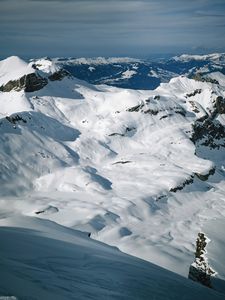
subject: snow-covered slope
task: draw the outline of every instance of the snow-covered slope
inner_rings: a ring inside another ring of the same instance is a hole
[[[191,77],[195,76],[196,74],[200,74],[206,76],[208,76],[210,73],[219,71],[219,72],[224,74],[225,72],[225,53],[211,53],[213,54],[201,55],[193,55],[185,54],[178,56],[176,56],[172,58],[166,62],[166,68],[175,71],[180,74],[185,74]]]
[[[33,92],[16,91],[0,92],[0,175],[0,193],[1,225],[19,227],[20,221],[9,221],[16,215],[33,218],[18,217],[23,221],[30,220],[34,229],[39,230],[38,224],[50,224],[42,220],[36,221],[35,217],[50,220],[73,229],[90,232],[92,238],[116,246],[122,251],[147,260],[155,264],[187,277],[190,264],[194,261],[195,241],[199,232],[206,230],[212,246],[214,241],[214,235],[209,224],[215,220],[223,219],[225,215],[224,160],[225,131],[224,104],[225,93],[222,74],[216,73],[217,83],[195,80],[182,76],[174,78],[168,83],[161,84],[156,90],[131,90],[102,85],[95,86],[69,76],[59,76],[59,70],[53,61],[43,59],[38,61],[38,66],[48,82],[43,88]],[[216,256],[214,246],[207,248],[209,262],[217,273],[217,280],[225,281],[225,269],[217,267],[223,258]],[[216,238],[216,248],[224,249],[224,238]],[[33,239],[33,232],[27,237],[23,235],[24,243],[21,248]],[[12,236],[20,235],[20,231],[12,230]],[[145,299],[144,294],[140,294],[140,299]],[[42,267],[46,269],[47,259]],[[43,232],[51,232],[43,227]],[[40,237],[40,243],[44,242]]]
[[[165,299],[198,299],[215,300],[224,299],[224,295],[218,292],[213,291],[157,266],[122,253],[116,249],[92,240],[84,234],[58,225],[52,222],[34,218],[16,216],[0,222],[0,232],[1,246],[0,250],[1,260],[0,274],[1,278],[0,287],[0,299],[38,299],[58,300],[77,299],[81,300],[92,299],[100,300],[111,299]]]
[[[16,56],[12,56],[2,61],[0,61],[0,86],[12,80],[18,79],[25,75],[32,73],[36,72],[35,71],[30,64],[27,63],[18,57]]]
[[[225,60],[225,53],[214,53],[210,54],[202,55],[197,55],[183,54],[179,56],[175,56],[174,59],[174,60],[181,61],[185,62],[193,60],[202,61],[213,61],[217,63],[223,62],[224,64]]]

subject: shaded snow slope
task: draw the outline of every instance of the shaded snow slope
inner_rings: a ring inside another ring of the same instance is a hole
[[[1,259],[0,278],[0,296],[13,296],[19,299],[46,299],[50,300],[79,299],[153,299],[201,299],[210,300],[223,299],[224,295],[208,289],[157,266],[119,252],[118,250],[92,240],[86,235],[51,222],[34,218],[16,217],[0,219]]]
[[[224,233],[225,223],[225,219],[223,218],[220,218],[212,220],[205,225],[203,229],[204,231],[211,240],[211,241],[207,247],[207,257],[210,265],[220,274],[221,274],[225,275],[225,271],[223,266],[224,265],[219,262],[218,258],[220,258],[220,262],[225,261],[225,251],[224,253],[225,242],[223,237]],[[217,278],[213,278],[214,282],[213,283],[217,290],[222,292],[225,293],[225,287],[224,282]]]
[[[102,85],[95,86],[71,77],[66,77],[60,80],[51,81],[43,88],[33,93],[17,92],[0,92],[0,186],[0,207],[3,216],[23,215],[48,219],[65,226],[91,233],[92,238],[117,246],[120,250],[147,260],[155,264],[187,277],[190,265],[193,261],[197,234],[207,226],[212,220],[223,219],[225,215],[224,165],[225,157],[224,151],[225,139],[224,129],[225,119],[223,111],[225,94],[224,86],[216,83],[198,81],[179,76],[153,90],[131,90]],[[50,64],[43,59],[39,61],[46,73],[51,72]],[[225,280],[225,273],[215,268],[219,280]],[[223,238],[215,243],[225,252]],[[215,73],[219,83],[224,81],[222,74]],[[219,256],[214,258],[215,266],[220,264],[221,260]],[[209,236],[211,242],[213,246],[213,236]]]

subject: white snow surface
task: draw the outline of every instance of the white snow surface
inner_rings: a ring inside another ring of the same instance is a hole
[[[95,65],[100,65],[120,63],[130,63],[141,62],[142,60],[136,58],[124,57],[111,57],[107,58],[103,57],[98,57],[94,58],[72,58],[68,60],[67,61],[67,62],[75,64],[85,64],[90,65],[88,64]]]
[[[197,151],[190,139],[193,123],[199,116],[189,101],[194,102],[201,110],[200,114],[210,113],[215,98],[219,95],[225,97],[224,87],[209,83],[196,81],[181,76],[173,79],[168,83],[162,84],[154,91],[128,90],[102,85],[94,86],[77,79],[65,78],[61,81],[50,82],[42,90],[32,93],[16,92],[0,93],[0,178],[1,240],[5,241],[2,253],[4,268],[0,270],[4,275],[7,294],[0,288],[0,296],[10,295],[23,299],[34,289],[37,299],[92,299],[87,295],[73,298],[68,285],[74,286],[75,271],[79,265],[79,276],[86,274],[88,279],[95,273],[97,282],[107,281],[98,299],[148,299],[150,288],[162,290],[158,280],[152,286],[150,278],[153,273],[162,274],[159,266],[186,277],[194,256],[195,241],[198,233],[211,222],[225,217],[224,161],[225,157],[223,150],[209,150],[206,146]],[[212,291],[204,292],[205,288],[181,280],[179,284],[189,285],[182,297],[173,282],[173,275],[169,275],[168,285],[156,299],[187,299],[197,299],[197,294],[191,298],[188,293],[199,293],[194,289],[201,289],[202,299],[220,299],[220,295]],[[150,264],[127,256],[113,249],[86,238],[73,229],[90,232],[92,238],[117,247],[122,251],[146,260],[157,265],[157,272]],[[116,287],[109,291],[109,281],[118,282],[127,267],[132,278],[126,278],[130,292],[123,294],[124,285],[115,296]],[[218,266],[221,262],[221,256],[213,256],[217,278],[223,283],[225,276],[224,268]],[[135,279],[141,278],[147,290],[142,291],[139,298],[136,291],[141,289],[141,281],[131,289],[135,272]],[[216,166],[215,174],[206,181],[201,181],[195,174],[205,175]],[[45,285],[32,283],[33,275],[38,281],[41,273],[43,280],[51,283],[44,293]],[[194,182],[176,193],[169,190],[182,185],[193,176]],[[100,264],[105,264],[106,259],[113,270],[106,276]],[[225,253],[224,237],[216,240],[216,247]],[[13,123],[4,117],[9,116],[14,117],[18,114],[22,119]],[[201,94],[197,94],[189,99],[185,96],[197,89],[202,89]],[[19,289],[20,283],[24,283],[29,280],[28,291]],[[12,243],[16,238],[20,251],[12,250]],[[65,274],[64,279],[55,282],[57,274]],[[15,294],[7,280],[15,282]],[[64,294],[53,294],[53,284],[55,289],[61,293],[64,286]],[[24,277],[20,278],[19,268],[25,270]],[[213,247],[213,234],[207,234],[211,240],[210,247]],[[140,105],[139,111],[128,111],[132,108]],[[224,124],[224,114],[217,119]],[[82,290],[91,283],[85,280]],[[172,294],[167,295],[169,285]],[[94,293],[96,287],[92,285],[91,290]],[[80,252],[78,251],[79,247],[86,247]],[[91,252],[94,258],[88,258]]]
[[[9,57],[4,60],[0,61],[0,86],[5,84],[11,80],[15,80],[20,78],[25,75],[32,73],[36,72],[35,71],[30,65],[18,57],[16,56],[13,56]]]
[[[213,54],[200,55],[182,54],[183,55],[173,57],[174,60],[179,61],[187,62],[192,60],[196,60],[201,61],[210,60],[216,62],[224,62],[225,60],[225,53],[211,53]]]
[[[92,299],[100,300],[111,299],[155,299],[159,300],[186,299],[193,299],[220,300],[224,299],[224,294],[211,290],[155,265],[131,256],[126,255],[116,249],[91,239],[85,234],[59,225],[53,222],[32,217],[14,216],[9,218],[0,220],[0,230],[1,246],[0,250],[1,260],[0,274],[1,278],[0,287],[0,299],[5,300],[30,299],[37,300],[43,299],[50,300],[58,300],[77,299],[81,300]]]
[[[224,249],[225,245],[225,241],[223,237],[224,236],[225,220],[224,218],[217,218],[219,219],[214,219],[210,221],[205,224],[204,229],[207,235],[213,239],[213,242],[210,242],[207,246],[206,251],[207,249],[207,256],[209,264],[213,269],[218,270],[216,271],[224,277],[225,275],[225,270],[223,266],[223,263],[219,263],[225,261],[225,254]],[[225,286],[223,281],[219,278],[213,278],[213,283],[217,290],[222,292],[225,293]]]
[[[48,58],[42,58],[40,59],[35,59],[31,60],[31,61],[29,65],[33,66],[31,65],[34,63],[35,63],[37,68],[45,73],[50,74],[48,73],[52,74],[60,70],[60,67],[59,67],[54,59],[53,60]]]
[[[122,73],[122,78],[124,79],[128,79],[132,77],[134,75],[138,73],[134,70],[126,70],[126,71]]]
[[[219,72],[213,72],[212,74],[211,72],[208,76],[213,79],[216,79],[219,83],[221,86],[225,87],[225,75]]]

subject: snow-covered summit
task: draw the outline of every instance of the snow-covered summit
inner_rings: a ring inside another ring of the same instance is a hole
[[[7,58],[4,60],[0,61],[0,86],[5,84],[10,81],[18,79],[25,75],[30,74],[35,72],[35,70],[31,65],[27,63],[23,60],[17,56],[12,56],[8,58]]]
[[[36,60],[31,60],[30,63],[27,63],[18,57],[12,56],[0,62],[0,91],[4,92],[17,91],[17,92],[22,90],[26,92],[33,92],[41,89],[48,84],[49,80],[50,81],[62,80],[65,76],[71,76],[69,72],[63,69],[53,61],[48,58],[44,58]]]
[[[30,65],[43,72],[48,74],[52,74],[56,72],[60,71],[61,68],[58,64],[57,66],[56,60],[46,57],[44,58],[36,59],[32,59],[30,63]]]

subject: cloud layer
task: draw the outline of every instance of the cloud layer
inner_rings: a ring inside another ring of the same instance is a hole
[[[3,41],[0,46],[0,55],[5,56],[13,54],[18,54],[24,56],[40,56],[44,55],[55,56],[96,56],[100,55],[109,56],[123,55],[138,56],[146,56],[156,53],[183,52],[204,51],[223,51],[225,47],[225,0],[219,0],[169,0],[61,0],[0,0],[1,7],[0,12],[0,33]]]

